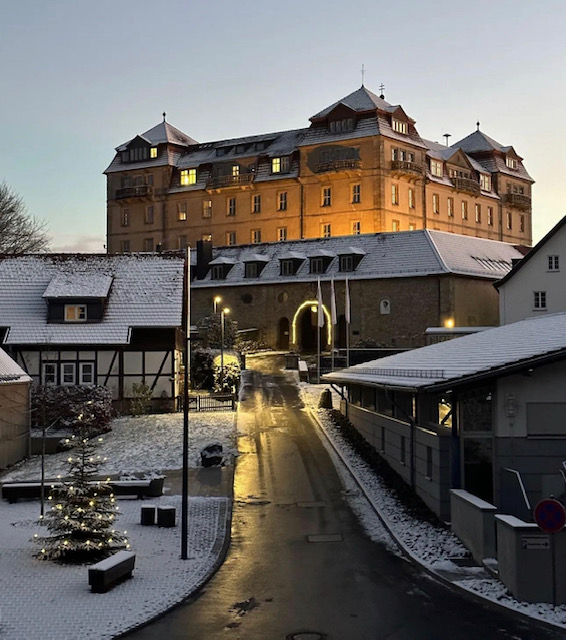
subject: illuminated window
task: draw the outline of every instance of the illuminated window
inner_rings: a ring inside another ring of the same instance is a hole
[[[205,242],[212,242],[212,234],[201,234],[201,240]]]
[[[354,184],[352,187],[352,202],[353,204],[357,204],[361,202],[361,185],[359,184]]]
[[[476,223],[481,223],[481,204],[476,203],[475,206],[475,219]]]
[[[439,214],[440,210],[439,203],[439,195],[434,193],[432,197],[433,201],[433,213],[438,214]]]
[[[278,210],[282,211],[287,210],[287,192],[280,192],[278,196]]]
[[[361,222],[359,221],[354,221],[352,224],[352,235],[360,235],[361,231]]]
[[[431,174],[434,176],[439,177],[443,177],[443,163],[440,161],[435,160],[431,160]]]
[[[447,213],[448,217],[453,217],[454,215],[454,200],[452,197],[448,197],[447,202]]]
[[[480,186],[481,190],[486,191],[491,191],[491,176],[489,176],[484,174],[480,174]]]
[[[397,184],[392,184],[391,187],[391,201],[393,205],[398,205],[399,203],[399,188]]]
[[[416,224],[414,223],[409,223],[409,231],[413,231],[416,230]]]
[[[205,218],[211,218],[212,216],[212,200],[204,200],[203,202],[202,217]]]
[[[461,204],[461,213],[463,221],[468,219],[468,202],[466,201],[462,201]]]
[[[239,176],[240,174],[240,169],[239,165],[233,165],[232,168],[232,176],[235,177]]]
[[[259,213],[261,210],[261,195],[258,194],[253,196],[252,205],[252,212],[255,213]]]
[[[277,237],[278,241],[286,241],[287,239],[287,227],[281,227],[277,229]]]
[[[155,159],[153,158],[157,158],[158,153],[157,147],[151,147],[150,152],[150,158]]]
[[[177,212],[178,216],[177,216],[179,221],[186,221],[187,219],[187,203],[185,202],[183,203],[178,203],[177,206]]]
[[[261,229],[253,229],[251,233],[251,242],[254,244],[261,243]]]
[[[229,216],[235,216],[236,214],[236,198],[234,197],[229,197],[227,200],[227,206],[226,215]]]
[[[129,226],[129,209],[122,209],[121,214],[121,226]]]
[[[330,223],[326,223],[322,225],[322,237],[325,238],[330,238],[331,236],[331,225]]]
[[[289,172],[290,161],[288,155],[283,157],[278,157],[272,158],[271,171],[273,173],[285,173]]]
[[[154,205],[150,205],[146,207],[145,212],[144,222],[147,224],[153,224],[154,222]]]
[[[392,220],[392,231],[395,232],[399,231],[400,229],[400,224],[398,220]]]
[[[197,171],[194,167],[193,169],[182,170],[180,176],[180,182],[181,186],[187,186],[196,184],[197,180]]]
[[[327,187],[322,189],[322,205],[323,207],[327,206],[331,206],[332,202],[332,191],[331,187]]]
[[[414,188],[409,188],[408,191],[408,200],[409,208],[414,209],[415,207],[415,192]]]
[[[392,121],[392,126],[393,130],[399,133],[406,134],[408,133],[408,126],[406,122],[403,122],[393,118]]]
[[[236,232],[234,231],[230,231],[226,233],[226,244],[230,246],[232,246],[236,245]]]
[[[86,305],[65,305],[64,312],[64,316],[65,322],[86,322],[87,318],[87,309]]]
[[[493,207],[488,207],[487,210],[487,223],[489,226],[493,226]]]

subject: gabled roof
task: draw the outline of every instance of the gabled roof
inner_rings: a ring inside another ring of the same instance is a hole
[[[109,292],[112,282],[112,275],[97,273],[83,273],[57,273],[54,275],[42,296],[44,298],[73,298],[94,299],[106,298]]]
[[[446,389],[477,379],[505,375],[519,367],[537,361],[543,362],[552,358],[566,358],[566,313],[559,313],[525,320],[391,356],[358,365],[324,376],[326,382],[359,383],[373,385],[412,389]]]
[[[4,344],[73,344],[78,345],[129,344],[131,327],[177,327],[181,325],[182,311],[184,260],[178,256],[137,254],[126,255],[82,254],[51,254],[0,258],[0,327],[8,328]],[[83,324],[47,323],[47,301],[42,297],[55,277],[54,289],[61,293],[60,285],[68,277],[75,282],[84,277],[84,281],[97,280],[101,283],[112,281],[102,321]]]
[[[389,110],[392,106],[383,99],[372,92],[362,85],[359,89],[355,91],[322,110],[310,118],[310,121],[325,117],[330,113],[339,105],[343,105],[351,109],[356,112],[365,112],[377,109],[385,110]]]
[[[188,146],[198,144],[195,140],[164,120],[137,137],[140,137],[150,144],[155,145],[165,143],[183,146]],[[132,139],[116,148],[117,151],[124,151],[133,139]]]
[[[0,385],[4,384],[24,382],[31,382],[31,379],[26,373],[4,350],[0,349]]]
[[[545,246],[547,242],[563,228],[566,224],[566,216],[564,216],[520,261],[516,263],[514,267],[501,279],[493,284],[498,289],[507,282],[535,255]]]
[[[495,150],[499,151],[503,151],[503,147],[501,144],[485,134],[478,129],[461,140],[453,144],[452,146],[462,148],[466,153],[474,152],[491,151]]]

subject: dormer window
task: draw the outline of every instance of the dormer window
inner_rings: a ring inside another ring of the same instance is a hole
[[[518,164],[516,159],[511,157],[507,157],[506,160],[506,164],[508,168],[515,170],[517,169]]]
[[[310,268],[310,274],[320,274],[325,273],[335,256],[335,254],[325,250],[317,250],[313,255],[309,256]]]
[[[238,164],[234,164],[232,167],[232,176],[235,177],[239,176],[240,174],[240,167]]]
[[[280,259],[280,275],[285,276],[295,275],[298,271],[303,263],[307,257],[299,253],[290,251],[284,254]]]
[[[196,184],[197,180],[197,168],[182,170],[180,176],[180,182],[181,186],[187,186]]]
[[[296,268],[293,260],[280,260],[280,275],[295,275],[297,268]]]
[[[329,131],[333,133],[348,132],[354,130],[354,122],[353,118],[348,118],[346,119],[336,120],[329,122]]]
[[[482,191],[491,191],[491,176],[485,175],[487,174],[480,174],[480,187]]]
[[[214,280],[221,280],[226,278],[226,274],[225,272],[224,265],[214,265],[212,268],[211,275],[211,279]]]
[[[158,152],[158,151],[157,147],[151,147],[150,150],[150,158],[153,159],[157,158]]]
[[[392,126],[393,130],[399,133],[407,135],[408,131],[408,124],[405,122],[393,118],[392,121]]]
[[[87,318],[87,305],[65,305],[64,310],[64,318],[65,322],[86,322]]]
[[[134,162],[138,161],[147,160],[149,156],[149,151],[148,147],[135,147],[129,149],[128,156],[128,162]]]
[[[221,157],[227,155],[229,152],[231,148],[232,147],[220,147],[216,149],[216,155],[217,157]]]
[[[290,164],[288,155],[281,157],[276,157],[272,158],[272,162],[271,171],[273,174],[282,173],[288,173]]]
[[[349,253],[339,254],[339,272],[351,272],[355,271],[357,267],[363,258],[365,254],[362,250],[354,247],[350,247]]]
[[[350,272],[354,271],[354,267],[353,256],[349,255],[341,256],[340,257],[339,270],[342,272]]]
[[[325,269],[324,268],[324,260],[320,257],[310,258],[310,274],[319,274],[324,273]]]
[[[254,262],[250,262],[245,264],[245,278],[257,278],[259,275],[259,269],[260,265],[258,263]]]
[[[431,174],[436,177],[443,177],[443,164],[441,161],[435,160],[431,160]]]

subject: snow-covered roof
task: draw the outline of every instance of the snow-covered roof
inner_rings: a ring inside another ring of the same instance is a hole
[[[128,344],[130,337],[130,327],[179,327],[182,321],[183,275],[184,260],[177,256],[137,254],[115,256],[100,254],[86,255],[55,254],[12,257],[0,259],[0,327],[9,328],[3,342],[9,344]],[[98,282],[97,287],[112,281],[102,321],[82,324],[47,323],[47,301],[44,294],[55,277],[54,291],[63,293],[63,284],[68,277],[75,293],[79,290],[77,282]]]
[[[26,373],[4,350],[0,349],[0,384],[7,384],[17,382],[31,382],[31,378]]]
[[[264,254],[255,253],[251,253],[243,256],[242,259],[243,262],[269,262],[271,258],[268,256]]]
[[[234,265],[221,283],[226,285],[243,286],[260,283],[305,282],[319,277],[323,280],[332,278],[367,279],[453,274],[497,280],[505,275],[511,268],[513,258],[519,258],[523,256],[513,245],[501,242],[431,230],[418,230],[405,232],[372,234],[223,247],[213,248],[213,261],[209,264],[229,264]],[[340,265],[338,260],[333,260],[324,274],[311,275],[307,256],[321,255],[330,257],[354,253],[365,256],[353,272],[339,272]],[[250,252],[260,253],[271,259],[257,277],[246,277],[244,263]],[[280,260],[292,259],[304,262],[294,275],[282,276],[280,270]],[[219,281],[210,279],[212,275],[210,270],[203,280],[193,280],[192,287],[205,287],[218,286]]]
[[[112,282],[112,276],[101,273],[70,273],[56,273],[51,280],[42,297],[47,298],[106,298],[110,289]]]
[[[357,365],[324,376],[325,380],[331,382],[358,383],[415,389],[439,387],[444,388],[477,376],[496,375],[509,367],[538,358],[562,355],[566,358],[566,313],[558,313],[529,319],[421,348]]]

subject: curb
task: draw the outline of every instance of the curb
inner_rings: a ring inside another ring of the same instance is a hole
[[[305,405],[305,409],[315,425],[318,433],[322,433],[324,437],[347,470],[378,517],[385,529],[404,557],[415,566],[421,569],[432,578],[447,587],[489,608],[514,616],[518,619],[547,630],[565,632],[566,626],[553,623],[527,614],[501,603],[496,602],[477,593],[460,584],[452,582],[421,561],[395,534],[389,525],[385,517],[349,463],[327,433],[313,409]]]

